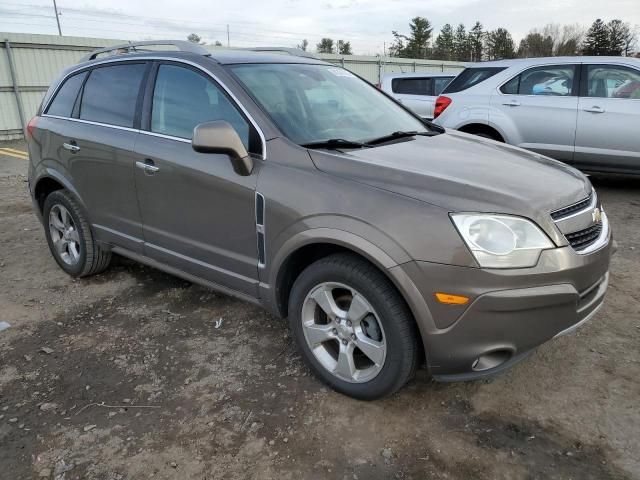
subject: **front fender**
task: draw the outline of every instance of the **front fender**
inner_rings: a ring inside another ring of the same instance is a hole
[[[436,329],[435,323],[428,305],[420,291],[411,278],[399,265],[408,261],[403,258],[404,262],[399,262],[381,248],[362,236],[341,229],[324,227],[318,227],[299,232],[284,242],[272,259],[266,283],[260,283],[261,294],[265,307],[275,314],[280,315],[276,288],[281,270],[290,256],[301,248],[313,244],[331,244],[340,246],[359,254],[378,267],[391,281],[406,301],[414,317],[423,338],[430,332]]]

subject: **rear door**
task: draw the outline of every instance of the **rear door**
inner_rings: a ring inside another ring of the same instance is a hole
[[[144,227],[145,254],[151,258],[217,284],[256,297],[258,280],[257,236],[255,210],[256,179],[261,165],[257,159],[251,176],[241,176],[235,173],[227,155],[197,153],[192,149],[191,140],[194,127],[203,122],[218,120],[227,121],[235,128],[250,153],[260,153],[262,147],[256,131],[223,88],[213,79],[195,67],[173,62],[163,62],[155,65],[145,96],[143,127],[136,145],[136,169],[135,178]]]
[[[100,240],[117,244],[134,251],[142,252],[142,227],[135,189],[133,173],[133,152],[137,134],[137,106],[141,100],[141,89],[149,64],[144,62],[118,62],[93,68],[67,80],[69,86],[81,80],[80,93],[74,102],[70,114],[67,106],[57,100],[65,95],[65,85],[61,88],[44,115],[51,118],[47,126],[51,140],[49,147],[49,156],[59,160],[84,203],[95,233]]]
[[[562,64],[554,65],[536,66],[523,71],[499,87],[497,92],[491,96],[491,107],[488,124],[498,126],[503,131],[508,130],[510,134],[509,143],[561,160],[569,161],[573,160],[578,102],[578,88],[579,64]]]
[[[393,96],[405,106],[423,118],[433,118],[433,113],[434,99],[432,95],[432,79],[428,77],[408,77],[404,78],[395,78],[391,81]]]
[[[640,171],[640,136],[637,129],[640,124],[640,70],[628,66],[608,64],[584,64],[583,79],[578,109],[575,161],[585,168],[609,168]]]

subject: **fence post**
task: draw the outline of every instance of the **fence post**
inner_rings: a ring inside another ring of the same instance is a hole
[[[414,60],[413,65],[413,72],[415,73],[417,71],[416,68],[416,63]]]
[[[21,128],[25,136],[26,121],[23,108],[19,85],[18,85],[14,63],[10,43],[8,39],[5,39],[4,41],[6,53],[8,58],[9,68],[12,81],[12,85],[16,101],[21,124]]]

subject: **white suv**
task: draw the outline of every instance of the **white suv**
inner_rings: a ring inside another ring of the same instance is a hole
[[[437,100],[434,113],[435,123],[445,127],[483,136],[531,150],[571,163],[585,170],[636,173],[640,172],[640,136],[637,129],[640,124],[640,60],[628,57],[555,57],[485,62],[471,65],[449,84]]]
[[[449,83],[455,78],[455,74],[447,73],[435,73],[422,72],[418,73],[396,73],[384,75],[381,82],[380,88],[401,103],[421,117],[429,120],[433,118],[435,101],[438,96]]]

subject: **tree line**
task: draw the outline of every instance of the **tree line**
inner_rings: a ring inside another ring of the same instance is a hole
[[[389,50],[390,56],[413,58],[425,58],[455,61],[471,61],[552,56],[594,55],[629,56],[633,54],[638,41],[638,30],[622,20],[614,19],[606,23],[600,19],[595,20],[587,31],[578,24],[561,26],[556,24],[549,24],[542,28],[532,30],[522,39],[517,47],[510,32],[501,27],[487,32],[479,21],[468,31],[463,23],[454,28],[450,23],[445,24],[434,39],[432,23],[425,17],[414,17],[409,24],[409,34],[403,34],[393,31],[394,41]]]

